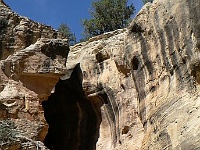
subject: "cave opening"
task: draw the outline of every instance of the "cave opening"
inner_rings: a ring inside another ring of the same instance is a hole
[[[48,100],[41,102],[44,110],[44,116],[49,126],[48,132],[44,140],[44,144],[51,150],[96,150],[96,143],[98,139],[99,135],[99,131],[101,119],[101,115],[97,114],[96,109],[90,100],[88,99],[83,90],[82,83],[82,73],[80,68],[80,64],[77,64],[72,73],[70,78],[65,80],[59,80],[55,87],[55,92],[51,94]]]
[[[133,70],[137,70],[139,66],[139,62],[136,56],[134,57],[133,58],[131,62],[132,66],[132,68]]]
[[[97,63],[101,63],[106,60],[110,58],[110,57],[107,52],[102,53],[104,52],[98,52],[96,55],[96,57]]]

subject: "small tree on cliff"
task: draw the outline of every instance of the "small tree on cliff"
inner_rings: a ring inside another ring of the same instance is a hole
[[[127,5],[127,0],[98,0],[100,1],[96,1],[92,2],[92,7],[91,14],[92,18],[90,19],[84,19],[82,23],[84,27],[84,36],[87,38],[94,36],[99,35],[103,33],[126,27],[129,22],[129,21],[135,10],[133,4]]]
[[[146,4],[148,2],[153,2],[153,0],[143,0],[143,4]]]
[[[71,46],[76,44],[76,37],[74,33],[72,33],[68,25],[64,23],[63,23],[58,27],[58,31],[62,33],[67,37],[69,41],[69,45]]]

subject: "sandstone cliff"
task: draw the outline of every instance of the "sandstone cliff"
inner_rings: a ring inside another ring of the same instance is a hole
[[[47,99],[55,85],[58,81],[60,77],[66,74],[66,60],[69,50],[68,41],[59,33],[48,26],[37,23],[25,17],[20,16],[12,11],[2,0],[0,3],[0,47],[1,68],[0,73],[0,123],[0,149],[46,149],[42,142],[47,134],[48,126],[44,118],[43,107],[42,109],[41,101]]]
[[[8,56],[12,54],[16,51],[22,49],[23,49],[35,43],[38,39],[39,38],[64,38],[64,37],[50,26],[44,25],[31,20],[29,18],[20,16],[11,10],[9,6],[7,6],[2,0],[0,3],[0,13],[1,11],[0,18],[0,59],[4,59]]]
[[[26,40],[21,40],[21,46],[14,42],[14,47],[5,46],[12,34],[3,34],[2,39],[4,46],[0,47],[3,54],[1,62],[0,125],[0,135],[1,141],[0,145],[2,149],[45,149],[43,142],[49,149],[92,150],[96,149],[101,150],[156,150],[170,149],[195,150],[200,149],[200,42],[200,1],[156,0],[152,3],[147,3],[137,15],[128,28],[114,31],[92,38],[88,41],[69,48],[66,40],[53,36],[56,31],[49,29],[45,38],[39,39],[43,35],[39,35],[27,45],[25,41],[30,39],[25,30],[21,35]],[[12,10],[1,3],[1,16]],[[12,25],[2,31],[16,33]],[[31,30],[39,30],[37,26]],[[47,26],[40,25],[42,29]],[[19,40],[18,35],[14,39]],[[11,52],[6,51],[13,48]],[[28,25],[26,29],[31,29]]]

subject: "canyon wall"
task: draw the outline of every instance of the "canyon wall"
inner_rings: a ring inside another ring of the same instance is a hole
[[[200,102],[199,91],[199,74],[200,58],[199,45],[200,35],[199,31],[200,27],[199,17],[200,1],[190,2],[192,1],[160,1],[158,0],[153,3],[147,3],[137,15],[127,30],[119,30],[96,37],[85,43],[72,47],[69,56],[69,64],[76,61],[80,62],[84,77],[83,80],[84,89],[90,100],[96,103],[98,97],[100,102],[105,104],[101,108],[102,121],[100,128],[100,136],[97,145],[97,149],[161,149],[200,149],[199,140],[199,128],[199,106]]]
[[[49,39],[56,38],[64,38],[64,36],[60,33],[55,30],[50,26],[45,25],[40,23],[38,23],[26,17],[21,16],[11,10],[11,8],[2,1],[0,3],[0,13],[1,11],[0,18],[0,51],[0,59],[4,59],[18,50],[23,49],[33,44],[40,38],[51,38]]]
[[[129,150],[157,150],[169,149],[196,150],[200,149],[200,82],[200,1],[178,0],[156,0],[152,3],[147,3],[138,14],[127,29],[121,29],[92,38],[69,48],[67,40],[51,28],[46,33],[46,26],[31,28],[27,26],[27,29],[44,31],[46,36],[38,35],[28,45],[26,40],[30,41],[26,31],[22,32],[24,38],[21,42],[13,43],[14,47],[6,46],[11,42],[6,41],[12,35],[6,34],[1,37],[4,44],[0,49],[2,53],[1,60],[0,127],[1,149],[46,149],[46,148],[59,150],[63,149],[80,150],[116,150],[120,149]],[[11,10],[1,2],[1,16]],[[15,31],[11,25],[6,28],[2,28],[2,32]],[[21,39],[17,35],[15,41]],[[28,20],[34,24],[38,24]]]
[[[42,101],[47,99],[53,91],[54,87],[59,80],[59,78],[66,74],[66,61],[69,50],[68,39],[61,39],[65,37],[50,27],[33,21],[25,17],[20,16],[14,12],[2,1],[0,1],[0,56],[1,60],[0,65],[1,65],[0,74],[0,149],[7,149],[11,150],[22,149],[46,149],[43,143],[45,137],[48,131],[48,125],[44,117],[44,111],[42,107]]]
[[[140,12],[130,26],[125,45],[125,54],[126,64],[131,68],[132,76],[138,96],[138,101],[139,109],[138,113],[144,128],[145,133],[141,149],[146,149],[150,150],[157,149],[200,149],[199,115],[200,93],[199,77],[200,55],[200,20],[199,22],[200,1],[186,1],[188,0],[178,1],[158,0],[151,4],[147,4]]]

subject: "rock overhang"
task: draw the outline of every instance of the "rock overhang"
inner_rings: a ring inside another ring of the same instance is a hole
[[[65,63],[63,58],[55,56],[51,56],[49,52],[45,50],[49,47],[44,45],[44,51],[36,52],[30,60],[24,59],[31,64],[32,59],[39,60],[37,56],[41,58],[50,58],[47,62],[43,62],[44,66],[51,66],[51,64],[57,64],[57,73],[55,67],[47,69],[37,63],[31,67],[38,71],[30,70],[27,66],[25,70],[19,70],[16,77],[21,78],[28,89],[37,90],[37,93],[46,88],[42,86],[47,83],[51,83],[53,78],[57,79],[67,72],[67,76],[63,77],[59,84],[70,79],[75,66],[79,63],[83,74],[83,89],[85,93],[85,97],[90,101],[98,119],[97,125],[102,120],[99,140],[97,144],[97,149],[117,149],[122,148],[131,149],[134,147],[138,149],[162,149],[168,147],[171,149],[181,148],[194,149],[199,147],[198,142],[194,142],[194,138],[199,142],[199,123],[198,119],[199,109],[199,85],[195,83],[195,79],[199,84],[199,65],[198,26],[198,19],[189,15],[198,16],[198,9],[190,9],[193,8],[198,8],[200,2],[178,1],[179,2],[163,0],[157,0],[152,4],[148,4],[139,12],[134,21],[126,32],[116,31],[93,38],[86,42],[74,46],[69,53],[68,58]],[[53,63],[56,58],[61,59],[62,63]],[[47,99],[47,95],[41,95],[41,100]],[[12,79],[11,73],[8,68],[7,75]],[[55,85],[56,81],[51,85],[46,85],[49,87]],[[73,93],[77,89],[72,91],[66,99]],[[181,9],[187,10],[181,14]],[[46,94],[51,90],[41,92]],[[68,89],[73,87],[67,84]],[[61,70],[59,70],[59,65],[62,65]],[[79,105],[75,104],[78,111]],[[13,69],[18,70],[16,65]],[[77,111],[75,114],[82,114]],[[54,52],[54,48],[49,50]],[[62,93],[58,95],[66,94],[66,92]],[[66,67],[63,71],[62,67]],[[32,80],[30,86],[28,84]],[[55,99],[54,103],[57,105]],[[137,135],[136,139],[134,135]]]

